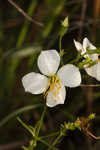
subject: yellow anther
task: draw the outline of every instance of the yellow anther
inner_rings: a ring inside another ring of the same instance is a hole
[[[59,98],[59,94],[61,86],[61,82],[55,73],[54,75],[50,76],[48,80],[48,84],[46,89],[44,93],[44,97],[46,98],[49,92],[52,92],[53,96],[53,97],[56,101],[57,94]]]

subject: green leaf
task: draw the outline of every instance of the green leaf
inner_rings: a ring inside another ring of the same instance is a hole
[[[39,46],[27,46],[29,47],[20,48],[19,50],[19,48],[7,51],[8,52],[4,53],[3,58],[9,57],[14,58],[22,58],[30,56],[34,54],[41,53],[39,52],[43,49]]]
[[[18,109],[10,114],[0,121],[0,127],[4,125],[5,124],[14,117],[26,111],[33,109],[35,109],[42,106],[43,105],[37,104],[36,105],[32,105],[26,106],[22,108]]]

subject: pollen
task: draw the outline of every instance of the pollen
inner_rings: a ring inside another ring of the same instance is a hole
[[[50,91],[53,95],[54,100],[56,100],[57,95],[59,99],[59,94],[61,86],[61,82],[55,73],[54,75],[50,76],[48,80],[48,84],[44,93],[43,94],[45,99]]]

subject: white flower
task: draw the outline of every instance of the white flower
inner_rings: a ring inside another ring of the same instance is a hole
[[[100,62],[97,60],[99,59],[98,54],[85,54],[87,50],[87,49],[94,50],[97,48],[93,45],[92,44],[87,38],[84,38],[83,41],[83,45],[79,42],[74,40],[74,42],[75,46],[78,51],[81,51],[82,56],[84,54],[85,59],[87,57],[89,57],[91,60],[96,61],[98,62],[94,65],[90,67],[87,67],[87,65],[84,66],[84,68],[88,75],[92,76],[93,77],[99,81],[100,81]]]
[[[46,97],[46,102],[47,106],[52,107],[56,106],[58,104],[64,104],[65,99],[66,95],[66,93],[65,86],[70,87],[75,87],[80,85],[81,81],[81,76],[78,68],[75,66],[71,64],[64,65],[63,67],[62,67],[58,70],[59,64],[60,66],[60,58],[59,53],[55,50],[48,50],[46,51],[42,51],[38,58],[38,62],[37,62],[39,69],[42,74],[38,73],[32,72],[26,75],[22,78],[22,82],[26,92],[29,92],[33,94],[39,94],[44,93],[45,99]],[[57,69],[58,71],[57,73]]]

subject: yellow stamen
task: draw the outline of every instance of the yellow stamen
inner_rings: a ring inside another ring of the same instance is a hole
[[[59,98],[59,94],[61,86],[61,82],[55,73],[54,75],[50,76],[48,80],[48,84],[44,93],[44,98],[46,98],[49,92],[52,92],[54,100],[55,99],[56,101],[56,98],[57,94]]]

